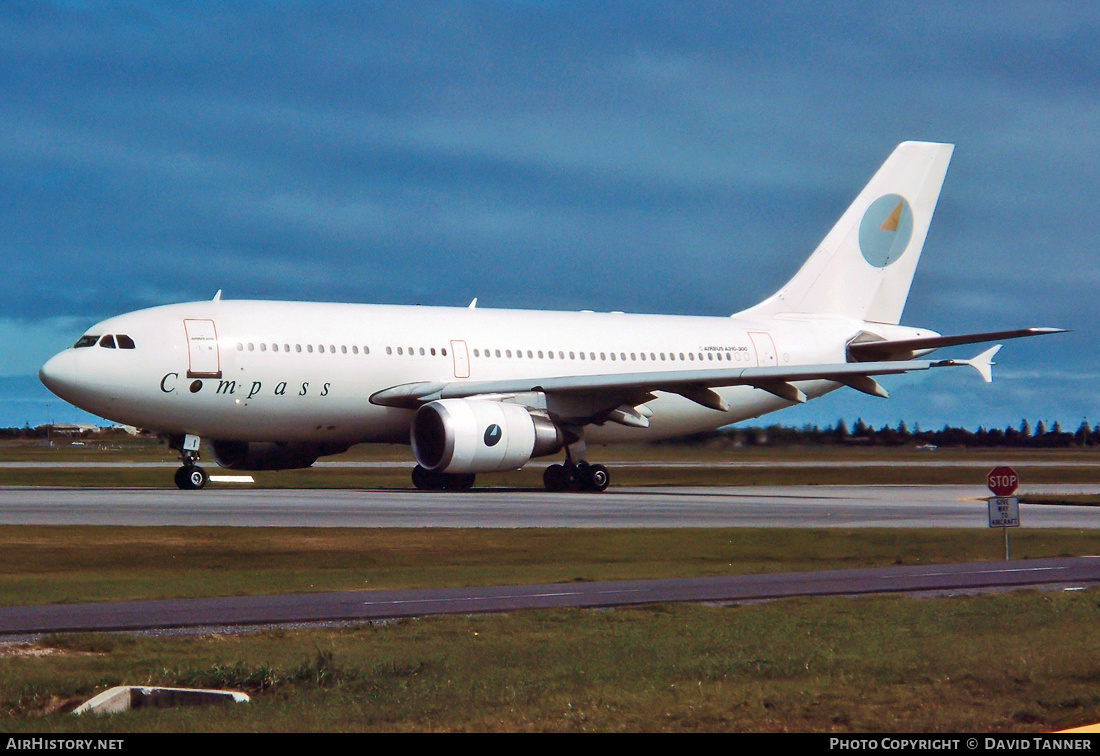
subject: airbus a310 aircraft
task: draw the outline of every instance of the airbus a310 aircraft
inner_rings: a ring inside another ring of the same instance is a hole
[[[1039,328],[950,336],[898,325],[953,149],[950,144],[907,142],[899,145],[792,279],[770,298],[729,318],[481,309],[463,308],[222,300],[166,305],[101,321],[41,368],[40,379],[53,393],[82,409],[111,420],[166,434],[182,459],[175,481],[181,489],[202,489],[208,478],[198,462],[201,439],[206,439],[217,464],[240,471],[306,468],[318,459],[366,442],[410,443],[416,463],[411,479],[421,489],[465,490],[478,474],[522,468],[530,459],[565,451],[564,463],[548,466],[543,479],[547,490],[603,491],[609,484],[608,469],[587,459],[586,444],[651,440],[713,429],[798,404],[843,387],[886,398],[877,376],[968,365],[990,382],[994,347],[970,359],[917,360],[937,348],[1051,333],[1061,329]]]

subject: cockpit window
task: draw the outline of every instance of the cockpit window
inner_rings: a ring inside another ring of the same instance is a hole
[[[99,340],[99,335],[84,335],[75,343],[73,348],[81,348],[94,346]]]
[[[99,345],[102,347],[114,349],[116,345],[113,335],[106,335],[101,338]]]
[[[127,335],[121,334],[116,336],[117,344],[120,349],[135,349],[135,344],[132,338]]]

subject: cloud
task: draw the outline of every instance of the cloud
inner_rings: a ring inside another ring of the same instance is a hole
[[[0,317],[8,333],[25,325],[44,338],[73,325],[153,304],[209,298],[220,287],[230,297],[463,304],[476,294],[484,305],[725,315],[771,294],[796,270],[896,143],[913,138],[952,141],[958,145],[906,313],[907,321],[949,332],[1037,324],[1071,327],[1086,341],[1100,337],[1089,306],[1097,286],[1093,248],[1100,229],[1100,114],[1094,99],[1100,84],[1100,10],[1071,3],[959,6],[953,4],[639,3],[452,2],[424,9],[408,3],[247,4],[20,3],[0,7],[0,225],[8,276],[0,283]],[[1090,350],[1056,346],[1020,355],[1077,375],[1095,372]],[[42,353],[9,355],[0,375],[33,374]],[[975,396],[976,407],[997,410],[989,393]]]

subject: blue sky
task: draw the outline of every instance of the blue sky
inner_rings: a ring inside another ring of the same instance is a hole
[[[476,295],[481,306],[727,315],[771,294],[796,270],[893,147],[906,139],[948,141],[958,145],[902,323],[953,333],[1037,325],[1070,328],[1074,333],[1005,344],[992,386],[961,370],[884,381],[894,396],[886,402],[847,390],[770,418],[788,424],[847,422],[1001,427],[1030,422],[1098,423],[1096,359],[1100,166],[1100,9],[1089,3],[514,2],[228,3],[21,2],[0,4],[0,239],[6,264],[0,283],[0,426],[84,418],[37,384],[36,367],[100,318],[152,305],[208,298],[221,288],[227,297],[464,305]]]

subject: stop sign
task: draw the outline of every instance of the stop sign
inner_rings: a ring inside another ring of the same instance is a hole
[[[998,466],[991,471],[988,476],[988,487],[995,496],[1002,497],[1011,496],[1017,489],[1019,485],[1019,480],[1017,474],[1012,468],[1005,466]]]

